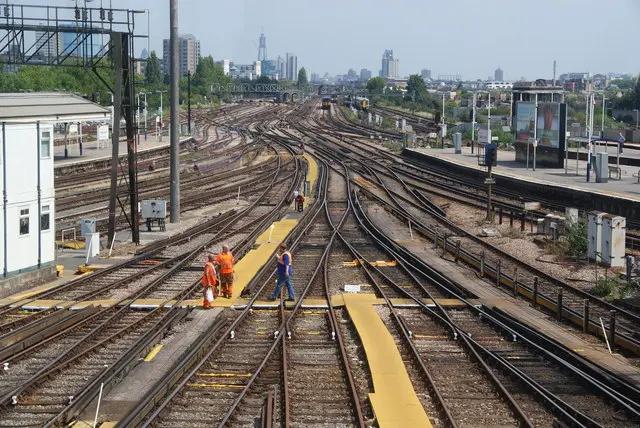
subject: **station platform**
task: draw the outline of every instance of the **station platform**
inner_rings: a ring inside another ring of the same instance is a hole
[[[611,179],[606,183],[595,183],[595,177],[592,173],[591,182],[586,183],[586,161],[573,159],[569,160],[567,175],[564,168],[552,168],[537,166],[534,172],[532,168],[532,161],[528,170],[524,164],[515,161],[515,151],[499,150],[497,166],[492,169],[492,174],[497,177],[507,177],[518,180],[537,183],[546,186],[568,188],[578,191],[625,199],[636,202],[640,202],[640,184],[636,175],[640,172],[640,168],[621,164],[621,180]],[[405,149],[404,153],[408,156],[418,154],[426,158],[433,158],[451,164],[478,171],[486,172],[486,167],[478,166],[477,152],[472,155],[470,147],[463,147],[462,154],[455,154],[453,148],[438,149],[432,148],[417,148]],[[611,156],[615,152],[610,148]],[[633,156],[640,156],[634,152]]]
[[[85,163],[111,160],[112,148],[110,143],[105,145],[99,146],[97,141],[83,143],[83,149],[81,155],[79,144],[74,141],[68,143],[67,157],[65,157],[65,145],[58,145],[54,147],[54,168],[71,167]],[[154,134],[148,134],[146,140],[141,133],[138,148],[138,154],[170,146],[170,135],[165,134],[160,139]],[[121,140],[119,144],[119,153],[121,157],[127,155],[127,144],[126,140]],[[193,138],[189,136],[180,138],[181,143],[185,142]]]
[[[375,392],[368,394],[379,427],[432,427],[431,422],[416,394],[399,351],[390,333],[373,306],[377,299],[374,294],[353,294],[343,295],[346,308],[362,342],[373,381],[373,388]]]

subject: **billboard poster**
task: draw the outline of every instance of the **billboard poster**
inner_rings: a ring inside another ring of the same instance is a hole
[[[559,148],[560,144],[560,103],[538,103],[537,126],[537,138],[540,146],[546,147]]]
[[[521,142],[528,142],[531,137],[532,139],[534,135],[535,117],[535,103],[520,101],[516,103],[516,141]]]

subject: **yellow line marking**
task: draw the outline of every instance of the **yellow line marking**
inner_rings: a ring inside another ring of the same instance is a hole
[[[380,427],[424,427],[431,428],[431,423],[415,392],[400,353],[392,336],[373,306],[377,300],[374,294],[343,294],[344,301],[349,315],[357,331],[363,345],[372,377],[374,392],[369,393],[369,399]]]
[[[245,385],[226,384],[216,383],[190,383],[186,385],[190,387],[201,388],[211,388],[216,389],[229,388],[236,388],[241,389],[245,387]]]
[[[163,344],[156,344],[151,350],[145,357],[144,360],[145,362],[149,362],[153,360],[157,355],[163,347]]]

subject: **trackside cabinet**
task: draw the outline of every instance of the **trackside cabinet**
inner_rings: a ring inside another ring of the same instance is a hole
[[[625,267],[625,250],[626,228],[626,220],[624,217],[607,214],[602,217],[602,262],[612,267]]]

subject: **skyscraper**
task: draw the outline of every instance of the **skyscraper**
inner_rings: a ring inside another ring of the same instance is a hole
[[[360,71],[360,80],[365,82],[372,78],[372,72],[369,70],[365,68],[362,68]]]
[[[287,53],[286,56],[286,80],[297,80],[298,74],[297,56],[293,54]]]
[[[267,59],[266,36],[262,32],[259,38],[258,59],[260,61],[266,61]]]
[[[279,55],[276,61],[276,69],[278,76],[277,75],[278,80],[283,80],[287,78],[287,65],[285,59],[284,59],[280,56]]]
[[[399,78],[399,60],[395,58],[394,59],[393,50],[385,50],[382,57],[382,71],[381,75],[386,78],[395,79]]]
[[[498,81],[500,82],[504,81],[504,73],[502,69],[498,67],[494,72],[494,81]]]
[[[60,38],[58,33],[55,32],[37,31],[35,33],[36,42],[36,46],[39,50],[39,54],[45,57],[54,57],[58,55],[62,50],[61,38]]]
[[[179,48],[179,68],[181,76],[185,76],[189,72],[194,73],[198,64],[200,56],[200,42],[191,34],[179,36],[178,44]],[[165,74],[169,74],[170,60],[170,44],[169,39],[163,39],[163,69]]]

